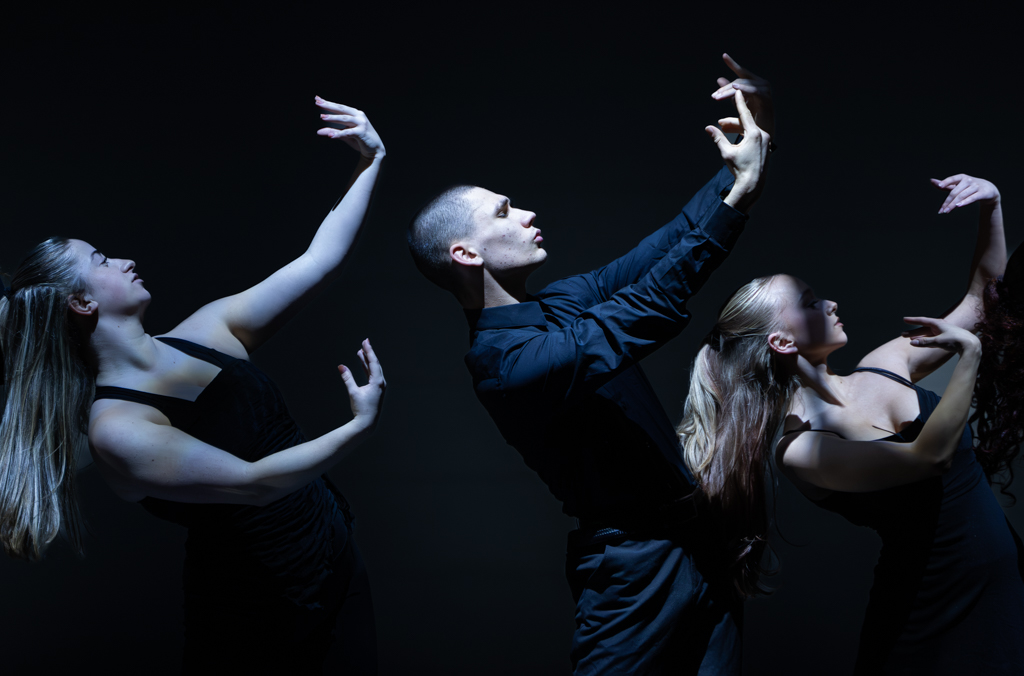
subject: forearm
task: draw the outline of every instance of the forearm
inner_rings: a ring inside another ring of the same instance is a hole
[[[1007,254],[1001,205],[1001,200],[998,196],[992,203],[982,203],[980,210],[979,229],[974,257],[972,263],[968,294],[980,297],[989,280],[1003,274],[1006,264]]]
[[[968,419],[981,352],[980,346],[972,345],[965,348],[962,353],[940,402],[929,418],[921,432],[911,447],[914,453],[940,466],[951,457],[959,442],[965,425]]]
[[[366,218],[373,192],[385,153],[381,152],[371,160],[361,155],[344,195],[335,205],[322,222],[306,252],[307,256],[314,260],[325,276],[339,267],[345,258]]]
[[[264,503],[269,503],[300,488],[314,480],[330,469],[370,435],[373,429],[372,421],[357,417],[348,423],[314,440],[275,453],[248,465],[248,482]]]

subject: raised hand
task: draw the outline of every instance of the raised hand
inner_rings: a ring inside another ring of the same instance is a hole
[[[757,126],[747,106],[744,93],[736,89],[734,96],[739,115],[739,123],[744,139],[738,144],[730,143],[723,131],[713,126],[709,126],[704,129],[718,146],[723,159],[735,178],[734,186],[724,201],[728,204],[742,211],[747,211],[759,195],[763,187],[769,151],[770,135]]]
[[[345,105],[327,101],[316,95],[315,104],[323,111],[320,116],[323,121],[338,125],[341,129],[333,127],[325,127],[318,130],[316,134],[334,139],[342,139],[365,157],[371,160],[378,156],[383,157],[385,153],[385,148],[379,136],[366,116],[362,111]]]
[[[369,339],[365,339],[357,355],[368,377],[368,384],[359,387],[350,369],[343,365],[339,365],[338,369],[349,394],[351,410],[355,418],[365,420],[370,427],[375,426],[382,410],[386,384],[381,366],[370,344]]]
[[[737,78],[731,81],[723,77],[716,79],[719,88],[711,95],[716,101],[734,97],[737,90],[747,95],[748,106],[758,126],[772,136],[775,136],[774,115],[770,83],[765,79],[742,67],[727,54],[723,54],[723,59],[728,67],[736,74]],[[719,124],[727,133],[742,133],[741,125],[736,117],[730,117],[719,120]]]
[[[952,323],[939,319],[924,317],[904,317],[904,322],[922,325],[919,329],[903,332],[902,336],[911,338],[910,345],[917,347],[923,347],[940,348],[952,352],[962,353],[966,349],[972,348],[980,350],[980,341],[973,333]]]
[[[974,202],[994,204],[1000,200],[1000,194],[997,188],[989,181],[964,174],[957,174],[941,180],[929,179],[938,189],[950,191],[937,213],[948,213],[958,207],[965,206]]]

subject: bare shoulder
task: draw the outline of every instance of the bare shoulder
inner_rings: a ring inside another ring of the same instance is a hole
[[[158,410],[146,405],[128,401],[105,399],[94,402],[91,412],[88,435],[90,444],[101,456],[111,459],[124,459],[136,453],[143,442],[147,432],[152,430],[152,426],[170,426],[169,420]]]
[[[908,356],[913,348],[910,344],[910,338],[899,337],[880,346],[863,357],[858,363],[856,368],[877,368],[889,371],[909,380],[911,377]]]
[[[248,360],[249,354],[240,340],[232,333],[224,319],[232,302],[230,297],[216,300],[202,307],[164,335],[167,337],[178,338],[211,348],[237,358]]]
[[[795,423],[793,429],[783,435],[776,446],[775,453],[776,464],[789,481],[806,497],[812,500],[820,500],[832,492],[806,480],[808,476],[817,465],[815,437],[830,433],[819,431],[811,431],[809,422],[801,421],[792,415],[787,418],[787,427]]]

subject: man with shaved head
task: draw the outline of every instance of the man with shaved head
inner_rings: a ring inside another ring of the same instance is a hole
[[[465,359],[473,377],[475,392],[509,444],[516,448],[580,525],[569,536],[567,575],[577,608],[571,659],[575,674],[638,674],[671,673],[739,674],[742,604],[726,574],[729,563],[711,532],[711,517],[697,499],[699,487],[681,459],[673,427],[638,362],[679,333],[689,321],[686,303],[733,247],[762,188],[773,123],[768,83],[724,56],[737,80],[720,79],[715,99],[734,97],[740,117],[721,120],[722,130],[742,132],[742,140],[734,145],[716,126],[707,129],[727,165],[693,197],[674,220],[641,241],[630,253],[597,270],[558,281],[532,296],[526,290],[527,279],[548,257],[534,213],[512,205],[507,197],[481,187],[458,185],[438,195],[412,219],[408,242],[417,266],[429,280],[453,294],[466,311],[473,343]]]

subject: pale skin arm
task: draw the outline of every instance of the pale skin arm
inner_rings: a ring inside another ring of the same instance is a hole
[[[137,500],[147,496],[182,502],[266,505],[296,490],[319,477],[350,452],[374,430],[381,410],[386,383],[379,362],[367,339],[358,354],[368,376],[368,383],[361,387],[357,385],[351,371],[342,365],[338,367],[349,394],[353,420],[314,440],[278,452],[255,462],[244,461],[225,451],[207,444],[164,422],[154,408],[129,403],[108,408],[90,421],[89,441],[110,484],[123,499]]]
[[[980,206],[979,227],[966,295],[943,317],[947,322],[971,331],[981,319],[983,291],[989,280],[1004,273],[1007,255],[1000,192],[991,182],[963,174],[958,174],[942,180],[930,179],[936,187],[949,192],[938,212],[942,214],[977,202]],[[912,331],[879,347],[864,358],[861,363],[885,367],[909,376],[915,382],[933,372],[949,358],[949,352],[914,350],[909,338],[918,333]]]
[[[960,358],[940,402],[929,418],[915,441],[908,443],[880,441],[849,441],[832,434],[810,431],[788,436],[781,441],[777,450],[784,468],[802,481],[823,489],[847,492],[866,492],[907,484],[939,474],[950,460],[960,440],[968,417],[981,351],[979,340],[967,330],[941,320],[917,317],[906,320],[926,326],[933,335],[916,337],[908,341],[915,349],[928,348],[959,352]]]
[[[306,251],[297,259],[289,263],[258,284],[240,293],[206,305],[169,334],[187,337],[209,345],[244,348],[245,354],[251,353],[268,339],[314,295],[338,275],[365,220],[373,191],[385,153],[383,143],[364,113],[356,109],[315,97],[322,121],[343,128],[323,127],[317,131],[317,135],[346,142],[360,153],[360,158],[346,193],[323,220]],[[239,355],[237,348],[229,351]]]

